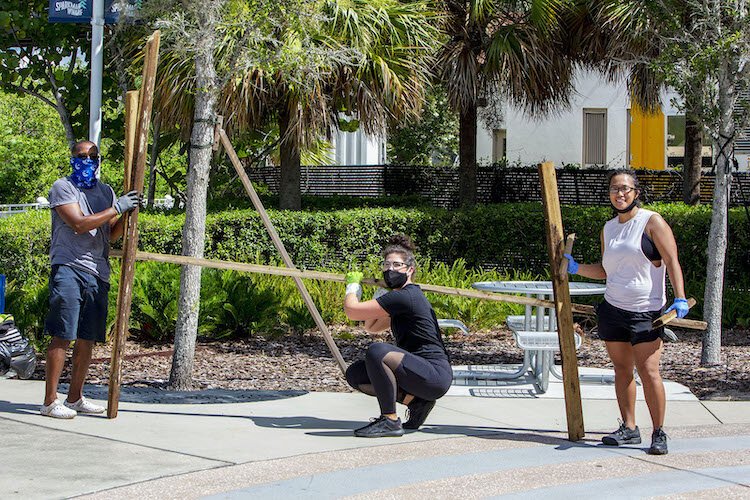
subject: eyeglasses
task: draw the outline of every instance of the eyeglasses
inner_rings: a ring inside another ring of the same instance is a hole
[[[634,187],[626,186],[621,186],[619,187],[610,187],[609,189],[609,193],[617,195],[615,194],[621,193],[626,194],[626,195],[635,190],[635,188]]]
[[[88,158],[92,160],[99,160],[101,156],[97,153],[90,153],[92,154],[84,153],[79,153],[74,156],[77,158],[82,159],[86,159]]]
[[[403,262],[395,261],[383,261],[381,265],[382,270],[385,271],[392,269],[395,270],[400,270],[408,266],[407,265],[407,264]]]

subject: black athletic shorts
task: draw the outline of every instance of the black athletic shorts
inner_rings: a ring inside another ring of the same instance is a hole
[[[662,310],[643,312],[631,312],[612,305],[605,300],[597,306],[598,330],[599,337],[604,341],[629,342],[633,345],[644,342],[651,342],[660,337],[663,327],[652,330],[652,322],[662,315]]]

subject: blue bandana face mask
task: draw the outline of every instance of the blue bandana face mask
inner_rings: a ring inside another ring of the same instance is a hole
[[[99,166],[99,160],[94,160],[90,158],[84,158],[72,157],[70,160],[70,164],[72,168],[72,172],[70,177],[73,183],[78,187],[84,189],[89,189],[94,187],[97,183],[96,172]]]

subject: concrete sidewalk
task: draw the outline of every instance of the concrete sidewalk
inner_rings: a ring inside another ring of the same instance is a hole
[[[637,413],[644,444],[624,449],[599,446],[601,435],[616,428],[619,415],[612,385],[601,384],[588,392],[582,385],[586,440],[574,444],[566,440],[565,404],[553,382],[544,398],[529,392],[524,380],[495,387],[463,381],[438,402],[425,427],[400,438],[366,439],[352,437],[352,431],[378,412],[375,399],[359,394],[256,391],[205,391],[190,394],[124,387],[117,419],[81,415],[72,420],[56,420],[38,415],[44,382],[0,379],[0,447],[3,451],[0,486],[3,498],[61,498],[90,494],[104,498],[253,497],[482,497],[508,494],[559,497],[601,496],[602,488],[620,488],[628,497],[719,490],[728,495],[750,496],[750,402],[700,402],[680,385],[669,391],[666,429],[670,437],[670,455],[654,458],[644,453],[650,441],[648,410],[639,395]],[[106,387],[86,387],[87,397],[106,401]],[[621,484],[625,478],[637,476],[642,479]]]

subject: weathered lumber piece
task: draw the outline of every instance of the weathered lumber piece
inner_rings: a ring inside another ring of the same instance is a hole
[[[138,237],[137,227],[139,206],[125,216],[125,230],[123,238],[122,264],[118,291],[116,320],[113,343],[112,361],[110,371],[107,414],[108,418],[116,418],[118,411],[121,376],[121,350],[127,335],[132,302],[132,293]],[[158,62],[160,39],[160,33],[157,29],[151,36],[146,44],[144,58],[143,76],[137,115],[137,128],[132,153],[132,168],[130,188],[142,193],[144,185],[144,177],[150,124],[156,73]]]
[[[565,251],[564,233],[555,170],[552,162],[546,162],[539,165],[539,172],[546,223],[545,231],[547,240],[556,316],[561,358],[568,433],[570,441],[578,441],[585,436],[580,387],[576,353],[574,328],[567,272],[561,268],[566,259],[562,256]],[[572,249],[572,239],[570,245]]]
[[[663,326],[667,324],[672,323],[681,318],[677,318],[677,310],[672,310],[661,316],[655,320],[652,324],[652,330]],[[688,307],[692,308],[696,304],[696,300],[691,297],[687,299]],[[702,329],[707,329],[707,325]],[[706,323],[704,322],[696,322],[699,323]],[[687,320],[690,321],[696,321],[694,320]]]
[[[251,199],[263,222],[277,250],[288,268],[292,269],[296,268],[284,246],[264,207],[242,165],[225,131],[217,126],[221,143],[230,159],[248,195]],[[328,347],[343,373],[346,373],[347,365],[306,287],[300,277],[292,277],[304,301],[318,328],[321,332]]]

